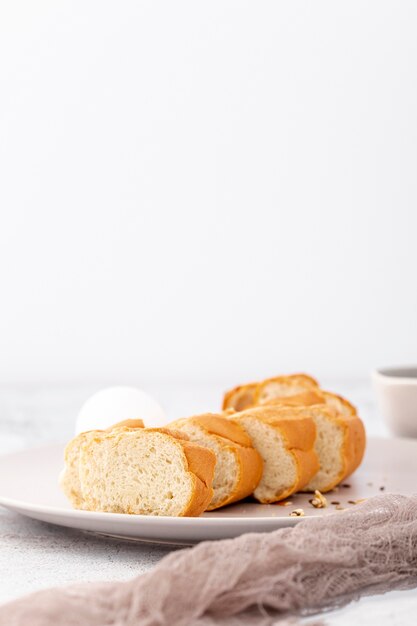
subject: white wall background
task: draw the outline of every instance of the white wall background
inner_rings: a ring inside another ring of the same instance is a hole
[[[105,1],[2,0],[0,8],[0,381],[180,378],[243,380],[301,368],[321,375],[364,375],[374,365],[417,361],[417,3],[413,1],[286,2],[213,0],[209,2]]]

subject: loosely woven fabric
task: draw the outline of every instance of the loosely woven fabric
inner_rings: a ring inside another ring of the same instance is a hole
[[[254,624],[265,626],[273,624],[294,623],[291,615],[311,613],[341,606],[361,595],[417,586],[417,496],[383,495],[371,499],[346,511],[322,518],[305,519],[298,525],[269,533],[249,534],[234,539],[199,543],[195,547],[174,552],[163,559],[149,572],[128,582],[74,585],[70,587],[39,592],[0,607],[0,626],[9,626],[166,626]]]

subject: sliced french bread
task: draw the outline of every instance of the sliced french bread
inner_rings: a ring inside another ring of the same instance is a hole
[[[355,407],[342,396],[320,389],[312,378],[304,375],[298,375],[291,377],[284,377],[269,379],[258,384],[252,395],[253,406],[309,407],[305,415],[311,415],[315,422],[317,430],[317,437],[315,447],[320,463],[320,469],[316,476],[306,485],[305,490],[312,491],[319,490],[324,492],[330,490],[352,473],[360,464],[364,455],[366,443],[366,436],[364,426],[356,411]]]
[[[213,482],[213,497],[207,510],[213,510],[242,499],[252,494],[261,479],[263,466],[262,459],[259,453],[253,447],[251,439],[239,424],[217,414],[204,414],[178,420],[168,425],[167,427],[185,432],[190,440],[214,451],[216,455],[216,463]]]
[[[253,446],[257,449],[263,460],[263,472],[262,477],[253,494],[259,502],[268,503],[279,501],[304,488],[318,471],[319,467],[317,456],[314,448],[316,433],[315,423],[312,417],[304,414],[300,408],[266,406],[253,408],[232,414],[227,418],[241,425],[252,440]]]
[[[316,424],[317,432],[315,447],[319,459],[320,467],[319,471],[306,486],[304,490],[326,492],[333,488],[356,470],[363,458],[366,445],[366,436],[363,423],[357,414],[354,406],[344,398],[336,394],[318,389],[307,391],[297,395],[270,399],[269,404],[285,406],[302,406],[307,407],[305,413],[312,416]]]
[[[166,429],[136,429],[120,427],[107,431],[91,431],[80,436],[77,442],[70,442],[66,456],[66,466],[61,479],[61,486],[75,507],[90,510],[137,514],[183,516],[198,516],[206,509],[213,496],[212,483],[215,464],[215,455],[212,451],[188,441],[184,434],[172,432]]]
[[[324,492],[331,490],[348,476],[360,465],[365,451],[366,439],[364,427],[360,418],[355,414],[342,414],[333,407],[325,404],[306,407],[300,410],[303,414],[312,418],[315,422],[317,433],[315,448],[319,461],[320,467],[318,471],[304,487],[303,491],[313,491],[317,490]]]

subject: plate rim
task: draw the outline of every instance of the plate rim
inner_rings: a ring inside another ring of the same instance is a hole
[[[87,520],[124,522],[128,520],[134,523],[137,522],[139,528],[142,523],[150,523],[160,528],[170,527],[175,523],[183,528],[196,526],[227,527],[246,526],[250,520],[263,525],[278,528],[277,520],[283,518],[275,516],[243,516],[238,514],[231,516],[211,517],[209,512],[197,517],[181,517],[148,515],[117,513],[98,511],[87,511],[80,509],[68,508],[31,503],[27,500],[5,497],[0,495],[0,505],[7,509],[16,511],[29,517],[30,512],[41,514],[45,513],[52,516],[65,516],[68,520],[75,519],[83,519]],[[52,442],[38,446],[35,446],[0,455],[0,463],[12,457],[24,456],[29,453],[45,451],[65,447],[62,442]],[[385,442],[417,447],[417,439],[413,439],[401,437],[385,437],[378,436],[367,438],[367,442],[371,441],[378,444]],[[306,518],[287,516],[285,525],[292,525],[304,520]],[[317,512],[314,518],[321,518],[325,516]]]
[[[199,524],[204,525],[208,522],[212,525],[224,526],[229,525],[235,526],[239,521],[243,525],[247,524],[248,520],[255,520],[260,523],[266,524],[270,523],[276,527],[277,520],[283,518],[271,516],[261,517],[236,515],[235,517],[204,517],[201,515],[197,517],[183,516],[164,516],[133,514],[117,513],[98,511],[90,511],[79,509],[67,509],[45,505],[28,504],[26,501],[16,500],[0,496],[0,505],[8,509],[18,509],[31,511],[39,513],[49,513],[52,515],[64,515],[67,517],[80,519],[82,517],[93,520],[128,520],[148,521],[160,526],[170,525],[174,519],[175,522],[184,526]],[[301,518],[294,518],[291,519],[298,522]],[[324,517],[320,514],[317,514],[315,518]]]

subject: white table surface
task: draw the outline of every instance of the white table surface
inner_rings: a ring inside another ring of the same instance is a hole
[[[128,579],[150,568],[171,551],[169,547],[109,539],[32,520],[10,512],[0,506],[0,604],[35,590],[82,581],[107,581]],[[0,455],[49,442],[66,442],[73,434],[75,416],[84,400],[103,385],[74,385],[68,386],[35,385],[0,387]],[[417,623],[417,590],[395,592],[363,599],[343,609],[323,616],[326,624],[335,626],[368,625],[372,624],[396,626]],[[224,385],[168,384],[161,383],[142,385],[161,402],[171,418],[217,409]],[[377,414],[370,382],[361,380],[325,380],[322,385],[347,396],[358,408],[365,422],[369,435],[388,436]]]

